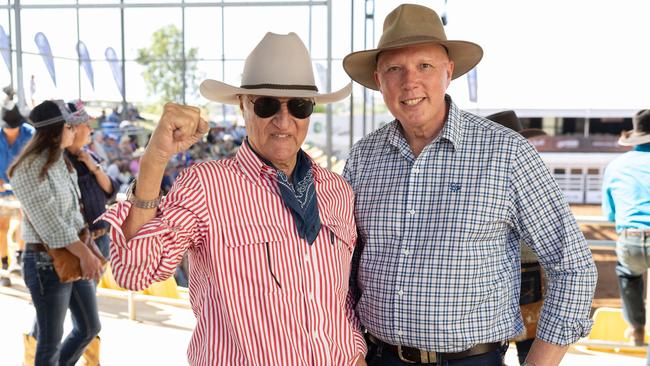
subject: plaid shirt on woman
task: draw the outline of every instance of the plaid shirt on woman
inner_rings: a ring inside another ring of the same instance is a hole
[[[362,323],[370,333],[388,343],[442,352],[458,352],[478,344],[509,339],[524,330],[518,303],[520,284],[520,239],[529,244],[539,256],[549,281],[543,310],[537,332],[539,338],[550,343],[567,345],[588,334],[591,326],[589,315],[597,274],[591,254],[562,193],[533,147],[520,135],[483,118],[460,110],[447,95],[448,118],[442,132],[415,158],[400,130],[399,122],[395,121],[369,135],[354,146],[343,174],[353,187],[356,195],[355,216],[360,234],[352,283],[358,287],[357,312]]]

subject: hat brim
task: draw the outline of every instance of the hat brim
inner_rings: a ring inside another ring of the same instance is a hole
[[[618,141],[618,144],[622,146],[634,146],[647,143],[650,143],[650,133],[635,133],[632,131],[626,131],[628,132],[623,132],[621,136]]]
[[[206,79],[200,85],[200,92],[205,98],[216,102],[235,105],[239,104],[239,95],[256,95],[282,97],[313,98],[316,104],[325,104],[339,101],[349,96],[352,90],[352,84],[348,83],[346,86],[335,92],[324,94],[319,94],[318,92],[309,90],[277,89],[264,88],[256,89],[251,89],[235,87],[225,83],[210,79]]]
[[[455,64],[454,71],[452,75],[452,79],[456,79],[466,73],[479,63],[483,56],[483,51],[481,47],[475,43],[464,41],[443,41],[433,38],[418,39],[376,49],[354,52],[346,56],[343,61],[343,67],[351,79],[370,89],[379,90],[374,79],[374,72],[376,68],[377,55],[381,52],[391,50],[403,48],[410,46],[426,44],[438,44],[443,46],[447,49],[449,57]]]

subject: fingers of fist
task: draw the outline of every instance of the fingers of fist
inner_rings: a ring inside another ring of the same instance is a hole
[[[178,141],[194,137],[200,136],[208,131],[208,126],[206,121],[201,118],[201,110],[197,107],[172,103],[167,103],[164,107],[164,112],[161,121],[167,123],[172,132],[174,139]]]

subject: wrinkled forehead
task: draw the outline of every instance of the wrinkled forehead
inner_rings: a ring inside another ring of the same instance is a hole
[[[384,50],[377,55],[377,65],[387,62],[415,58],[425,58],[442,62],[449,61],[448,51],[444,46],[434,43],[426,43],[428,44],[413,45],[394,49]]]

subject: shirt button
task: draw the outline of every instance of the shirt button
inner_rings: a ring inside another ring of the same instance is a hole
[[[415,211],[416,210],[413,209],[409,210],[409,214],[413,216],[414,214],[415,216]]]
[[[420,169],[416,167],[417,168],[413,168],[413,172],[417,174],[418,173],[420,172]]]
[[[397,331],[398,336],[403,336],[403,332],[400,330]]]
[[[313,337],[317,339],[318,339],[319,336],[318,335],[317,331],[314,331],[313,333]]]
[[[307,264],[308,262],[309,264],[310,260],[309,256],[305,256],[304,259]]]
[[[397,293],[400,297],[403,296],[403,290],[399,290]]]
[[[308,297],[310,301],[314,301],[314,296],[312,292],[311,291],[308,295]]]
[[[404,256],[408,256],[410,253],[411,252],[407,249],[403,249],[402,252]]]

